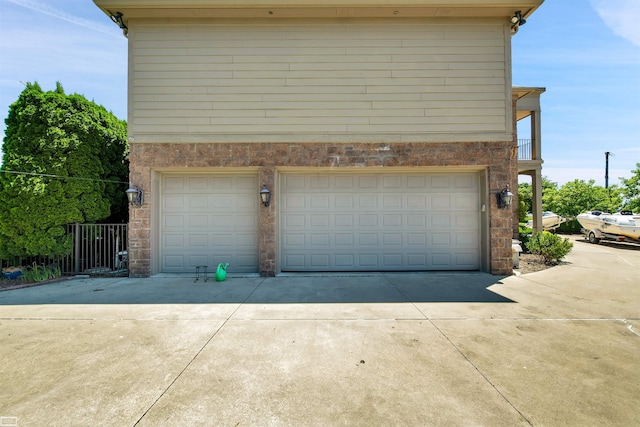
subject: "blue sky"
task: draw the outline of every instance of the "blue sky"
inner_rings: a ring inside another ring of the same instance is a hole
[[[543,175],[560,185],[574,179],[593,180],[604,187],[605,151],[614,153],[609,162],[609,184],[619,184],[619,177],[629,177],[640,157],[640,24],[640,0],[546,0],[512,39],[513,85],[544,87],[548,90],[541,96]],[[79,93],[108,109],[121,119],[126,119],[127,41],[117,27],[89,0],[0,0],[0,115],[2,119],[0,137],[4,137],[4,123],[10,104],[15,101],[24,87],[23,82],[37,81],[45,91],[55,89],[55,81],[60,81],[67,93]],[[527,129],[519,137],[528,138]]]

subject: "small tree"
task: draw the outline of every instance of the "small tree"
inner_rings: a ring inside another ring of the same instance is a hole
[[[16,102],[10,106],[3,146],[4,157],[0,175],[0,257],[9,258],[17,256],[56,256],[68,253],[71,243],[66,239],[64,226],[69,223],[102,221],[110,217],[120,222],[126,222],[126,198],[124,194],[128,173],[126,133],[126,123],[96,104],[77,94],[66,95],[59,82],[55,91],[44,92],[37,83],[28,83]]]

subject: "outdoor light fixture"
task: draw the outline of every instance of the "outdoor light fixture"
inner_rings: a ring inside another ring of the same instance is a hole
[[[498,208],[503,209],[509,208],[511,205],[513,197],[513,195],[509,190],[509,185],[506,185],[504,189],[497,193],[497,198]]]
[[[123,15],[121,12],[117,12],[114,14],[115,13],[110,13],[110,17],[112,21],[118,25],[121,30],[122,28],[123,34],[126,38],[128,34],[128,28],[124,23],[123,19]]]
[[[141,189],[139,189],[135,186],[131,185],[129,189],[126,190],[127,197],[130,205],[135,206],[135,205],[140,206],[144,205],[143,204],[143,199],[144,191]]]
[[[271,194],[270,190],[265,186],[267,185],[263,185],[262,188],[259,193],[262,202],[265,207],[269,207],[271,198]]]
[[[526,21],[522,16],[522,15],[521,11],[516,11],[514,15],[514,16],[511,17],[511,22],[512,24],[523,25],[527,22]]]
[[[512,23],[511,29],[511,33],[514,34],[518,32],[519,26],[523,25],[527,22],[526,21],[522,16],[522,15],[521,11],[516,11],[512,17],[510,19],[511,25]]]

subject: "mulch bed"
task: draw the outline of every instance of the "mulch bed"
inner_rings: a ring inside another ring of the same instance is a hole
[[[553,267],[553,265],[546,264],[540,256],[527,253],[521,253],[519,261],[519,267],[514,269],[514,272],[519,272],[520,274],[524,274],[531,273],[547,269]]]

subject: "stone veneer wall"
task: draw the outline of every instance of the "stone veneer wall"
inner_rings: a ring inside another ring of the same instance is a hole
[[[495,194],[509,182],[512,189],[517,185],[517,163],[515,142],[407,143],[152,143],[132,143],[130,149],[130,181],[145,191],[145,202],[142,207],[130,207],[129,236],[129,265],[131,277],[148,277],[151,273],[151,203],[154,197],[151,184],[152,172],[155,168],[259,167],[259,185],[265,184],[273,189],[275,185],[275,175],[277,167],[360,167],[365,168],[406,167],[479,166],[488,168],[488,212],[490,220],[490,270],[491,274],[510,275],[513,267],[511,249],[513,209],[498,209]],[[274,276],[276,271],[276,224],[277,196],[269,208],[260,209],[259,254],[259,267],[261,276]]]

